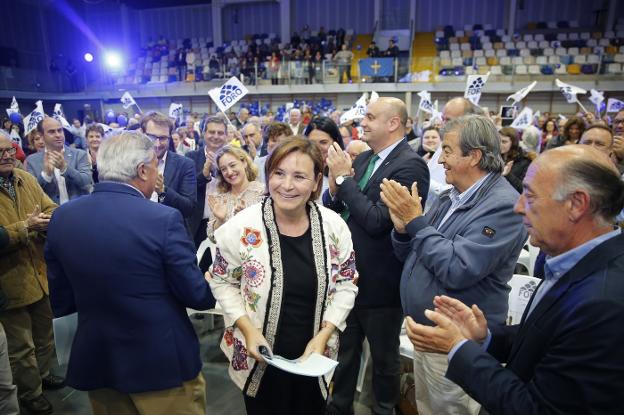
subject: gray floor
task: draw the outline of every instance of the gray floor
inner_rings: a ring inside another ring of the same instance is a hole
[[[193,324],[198,334],[202,350],[203,372],[207,385],[207,414],[214,415],[226,414],[231,415],[245,414],[243,399],[240,391],[229,378],[227,371],[227,361],[218,346],[223,332],[222,321],[219,328],[219,317],[216,318],[217,328],[211,329],[211,324],[208,317],[200,320],[192,318]],[[87,393],[79,391],[67,387],[58,391],[50,391],[45,393],[55,409],[55,414],[80,415],[92,415]],[[371,413],[369,409],[360,404],[356,403],[355,410],[356,415],[367,415]],[[57,367],[52,370],[57,374],[64,374],[66,367]]]

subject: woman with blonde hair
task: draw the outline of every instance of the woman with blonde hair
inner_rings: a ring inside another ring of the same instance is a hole
[[[211,213],[207,226],[207,234],[209,239],[214,241],[214,231],[241,210],[260,201],[264,193],[265,185],[255,180],[258,174],[256,166],[245,151],[235,146],[227,145],[220,149],[215,156],[215,163],[218,167],[217,174],[217,193],[208,196],[207,200]]]

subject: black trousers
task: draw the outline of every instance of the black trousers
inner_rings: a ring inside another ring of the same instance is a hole
[[[373,366],[372,388],[375,402],[372,413],[379,415],[393,414],[394,408],[398,403],[400,396],[400,368],[399,339],[403,316],[403,311],[399,307],[383,308],[356,308],[352,310],[347,319],[347,328],[341,333],[338,359],[339,363],[333,377],[333,392],[327,408],[326,414],[347,415],[353,414],[353,402],[360,365],[363,339],[368,338]]]
[[[254,398],[244,395],[246,411],[248,415],[323,415],[325,408],[325,401],[321,393],[318,378],[296,375],[268,366],[260,385],[258,392]]]

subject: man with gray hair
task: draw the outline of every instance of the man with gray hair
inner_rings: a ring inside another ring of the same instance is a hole
[[[45,254],[54,315],[62,316],[78,312],[79,321],[67,370],[67,384],[77,389],[88,391],[94,415],[114,413],[149,414],[162,412],[165,407],[169,413],[205,415],[205,382],[202,375],[198,340],[186,312],[186,307],[201,310],[212,308],[215,302],[207,282],[196,264],[196,251],[186,232],[182,215],[178,209],[149,201],[158,179],[157,158],[152,140],[139,131],[122,133],[105,141],[98,152],[99,180],[92,194],[65,205],[53,217],[49,225]]]
[[[513,209],[519,195],[501,174],[503,167],[497,130],[493,123],[485,116],[469,115],[448,121],[443,129],[442,154],[439,161],[445,168],[447,182],[454,187],[441,195],[424,217],[417,184],[413,184],[411,190],[392,180],[383,180],[381,198],[389,208],[394,227],[392,240],[396,256],[404,261],[400,290],[404,314],[422,324],[432,324],[424,315],[424,311],[432,308],[435,295],[450,294],[470,304],[477,304],[486,314],[490,325],[504,325],[507,316],[509,288],[506,283],[511,279],[520,251],[526,240],[526,235],[521,218],[514,214]],[[447,367],[446,357],[438,354],[414,351],[414,364],[416,399],[419,414],[478,414],[479,406],[454,383],[444,378]]]
[[[624,183],[620,180],[618,171],[606,155],[587,145],[570,145],[547,151],[538,157],[529,168],[523,182],[524,190],[515,207],[528,229],[531,243],[546,252],[545,279],[534,292],[519,325],[496,327],[488,323],[479,307],[470,300],[466,303],[447,296],[439,296],[434,299],[435,311],[428,311],[427,315],[437,326],[431,327],[407,321],[407,333],[417,349],[448,354],[449,365],[446,376],[464,389],[492,415],[583,414],[622,414],[621,393],[624,389],[624,366],[622,318],[624,311],[624,238],[620,229],[614,226],[614,218],[624,205]]]
[[[292,108],[289,113],[289,119],[288,123],[291,129],[293,135],[302,135],[306,127],[302,121],[302,115],[301,111],[297,108]]]

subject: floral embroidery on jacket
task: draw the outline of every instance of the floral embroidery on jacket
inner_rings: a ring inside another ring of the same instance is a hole
[[[258,248],[262,243],[261,232],[257,230],[251,228],[245,227],[244,230],[244,234],[241,241],[244,246],[250,246],[254,248]]]
[[[215,258],[212,270],[215,275],[225,276],[227,272],[228,264],[228,263],[225,259],[221,254],[220,249],[216,247]]]
[[[227,327],[225,330],[224,336],[223,337],[225,341],[227,346],[230,347],[232,346],[234,342],[234,338],[233,334],[234,332],[234,328],[232,327]]]
[[[234,337],[233,339],[234,343],[234,348],[232,360],[231,364],[234,370],[249,370],[247,359],[248,355],[247,351],[245,347],[240,340]]]
[[[257,311],[257,306],[258,302],[261,298],[259,294],[256,293],[249,288],[249,285],[245,285],[244,289],[243,287],[243,292],[245,300],[251,309],[255,312]]]
[[[257,287],[261,284],[264,279],[265,272],[263,266],[259,261],[255,260],[248,260],[242,264],[243,274],[246,280],[247,284],[253,287]]]
[[[347,280],[353,280],[354,284],[355,282],[354,278],[356,274],[355,255],[353,251],[352,251],[349,257],[340,267],[340,271],[339,273],[342,278],[342,281]]]

